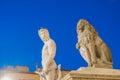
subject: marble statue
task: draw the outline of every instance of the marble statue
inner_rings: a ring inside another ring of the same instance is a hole
[[[60,80],[61,76],[61,70],[60,69],[61,65],[58,65],[58,71],[56,71],[56,63],[54,59],[54,58],[56,54],[56,42],[55,44],[54,40],[51,39],[49,33],[49,31],[47,29],[43,28],[39,30],[38,31],[39,36],[44,43],[44,45],[42,49],[42,63],[43,69],[41,73],[41,79],[39,80]]]
[[[38,32],[39,35],[41,39],[44,43],[44,45],[42,49],[42,61],[43,71],[42,71],[45,76],[46,80],[54,80],[55,79],[56,69],[56,64],[54,60],[54,59],[56,52],[56,45],[54,41],[54,40],[51,39],[49,33],[47,29],[40,29]]]
[[[102,64],[102,67],[104,67],[108,65],[111,66],[108,68],[112,68],[112,61],[111,52],[107,45],[105,44],[99,36],[98,34],[91,24],[89,24],[86,20],[82,19],[78,22],[77,27],[78,41],[76,45],[76,48],[80,51],[81,55],[85,60],[88,64],[88,67],[97,67],[94,65],[98,65],[99,68]]]

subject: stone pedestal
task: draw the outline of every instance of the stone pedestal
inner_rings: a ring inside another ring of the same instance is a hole
[[[98,63],[99,64],[94,64],[93,67],[96,68],[103,68],[112,69],[113,68],[112,64],[110,64]]]
[[[120,80],[120,70],[110,69],[95,68],[87,68],[81,67],[83,68],[78,69],[80,70],[72,71],[65,76],[62,80]]]

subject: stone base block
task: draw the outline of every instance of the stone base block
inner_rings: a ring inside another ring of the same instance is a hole
[[[94,64],[93,67],[96,68],[103,68],[112,69],[114,67],[110,64],[111,65],[101,63],[99,64]]]
[[[72,71],[65,76],[62,80],[120,80],[120,70],[110,69],[96,68],[88,68],[90,67],[86,68],[83,67],[81,68],[80,69],[76,71]]]

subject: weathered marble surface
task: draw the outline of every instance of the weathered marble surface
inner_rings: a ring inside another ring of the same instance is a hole
[[[65,76],[62,80],[120,80],[120,70],[110,69],[97,68],[87,67],[88,68],[81,67],[83,68],[78,69],[80,70],[72,71]]]
[[[54,59],[56,52],[56,45],[54,41],[54,40],[51,39],[49,33],[47,29],[42,29],[38,30],[38,33],[41,39],[44,43],[44,45],[42,49],[42,63],[43,69],[41,75],[41,79],[39,80],[55,80],[56,74],[56,64],[54,60]]]
[[[76,47],[80,52],[81,55],[88,64],[88,67],[92,67],[105,68],[112,68],[112,61],[111,52],[109,48],[108,47],[99,36],[97,32],[90,23],[83,19],[82,19],[78,22],[77,27],[78,41],[76,45]]]
[[[54,59],[54,58],[56,54],[56,43],[50,38],[49,31],[46,29],[45,28],[38,30],[38,32],[39,36],[44,43],[44,45],[42,49],[42,65],[43,67],[42,72],[37,72],[35,73],[40,74],[40,80],[61,80],[62,76],[61,70],[61,66],[59,63],[58,67],[59,68],[57,68],[55,60]],[[57,69],[56,71],[56,67]]]

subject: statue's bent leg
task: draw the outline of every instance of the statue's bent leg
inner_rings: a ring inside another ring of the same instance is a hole
[[[88,64],[88,66],[89,66],[93,65],[91,63],[91,56],[89,52],[86,47],[82,47],[78,50],[80,50],[81,55]]]
[[[95,49],[95,47],[94,43],[89,43],[88,46],[91,57],[92,64],[96,64],[97,60]]]
[[[100,48],[104,50],[101,50],[101,58],[102,61],[107,64],[112,64],[111,60],[110,62],[111,58],[111,53],[107,46],[104,44],[101,46],[102,47]]]
[[[46,79],[49,80],[55,80],[55,75],[56,71],[55,70],[51,70],[51,72],[50,70],[46,76]]]

